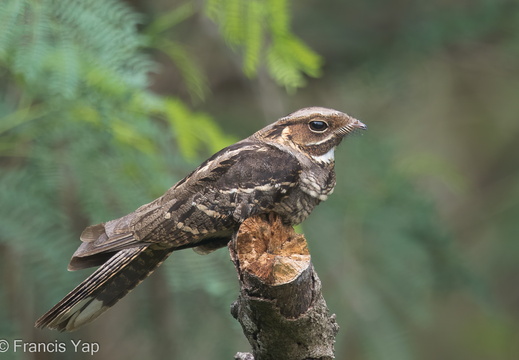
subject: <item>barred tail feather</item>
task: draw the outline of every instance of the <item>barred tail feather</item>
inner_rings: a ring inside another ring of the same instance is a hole
[[[139,247],[122,250],[118,252],[67,295],[51,309],[36,321],[35,326],[39,328],[45,328],[56,329],[60,331],[72,331],[94,320],[134,288],[156,269],[171,253],[172,249],[159,249],[146,246]]]

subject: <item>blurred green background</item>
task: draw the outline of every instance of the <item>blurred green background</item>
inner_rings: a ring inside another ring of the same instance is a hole
[[[203,257],[188,250],[176,253],[151,277],[92,325],[70,334],[33,329],[33,321],[88,275],[88,271],[70,273],[65,270],[84,226],[118,217],[157,197],[214,152],[298,108],[315,105],[335,108],[357,117],[369,126],[369,131],[347,139],[336,152],[337,185],[334,195],[302,225],[327,302],[341,327],[336,343],[337,359],[356,360],[454,359],[459,360],[519,360],[519,4],[516,0],[352,1],[223,0],[187,1],[146,0],[116,1],[2,0],[0,10],[0,339],[50,343],[77,340],[99,343],[100,351],[95,355],[75,353],[69,344],[66,353],[8,351],[0,355],[1,359],[232,359],[235,352],[250,350],[238,324],[230,315],[229,306],[237,296],[237,278],[225,248]]]

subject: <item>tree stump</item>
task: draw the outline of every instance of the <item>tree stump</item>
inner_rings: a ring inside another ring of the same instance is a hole
[[[240,293],[238,299],[231,305],[231,313],[240,323],[247,338],[252,347],[252,353],[237,353],[234,359],[245,360],[286,360],[333,359],[335,337],[339,328],[334,315],[330,314],[321,292],[321,283],[312,265],[306,241],[303,235],[295,233],[292,227],[283,225],[279,217],[272,214],[267,217],[255,217],[247,219],[241,226],[229,244],[229,248],[232,260],[237,270],[240,283]]]

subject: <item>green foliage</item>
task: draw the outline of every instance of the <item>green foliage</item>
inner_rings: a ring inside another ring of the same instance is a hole
[[[75,98],[88,87],[102,86],[102,84],[90,83],[85,80],[93,69],[109,74],[133,88],[146,86],[146,73],[150,68],[150,62],[145,56],[135,51],[143,44],[135,32],[138,17],[122,3],[109,0],[99,7],[99,1],[91,0],[74,3],[47,0],[43,1],[8,1],[2,2],[0,20],[3,26],[0,36],[0,52],[3,64],[10,67],[15,74],[22,76],[34,95],[51,92],[51,95],[67,99]]]
[[[167,115],[167,119],[175,131],[174,135],[184,156],[189,159],[194,159],[196,156],[196,151],[201,145],[210,144],[209,150],[213,153],[221,149],[232,142],[233,138],[229,137],[223,136],[220,130],[207,114],[193,113],[184,105],[179,101],[172,99],[165,100],[163,111]]]
[[[262,61],[266,58],[266,65],[268,72],[278,85],[283,86],[290,92],[305,85],[305,75],[318,78],[322,62],[322,58],[309,48],[290,31],[290,17],[288,0],[271,0],[267,1],[253,0],[249,1],[235,0],[206,0],[206,11],[208,16],[220,25],[223,35],[231,46],[242,49],[243,55],[243,72],[250,77],[256,76]]]
[[[307,5],[286,0],[206,0],[202,9],[218,26],[227,44],[241,55],[244,75],[253,77],[266,72],[281,86],[292,91],[304,85],[306,77],[319,77],[322,59],[291,31],[294,20],[300,36],[312,40],[327,57],[329,76],[289,106],[308,105],[308,99],[358,114],[371,128],[361,139],[350,138],[337,151],[338,184],[334,195],[302,225],[331,311],[336,312],[341,329],[337,343],[337,358],[370,359],[500,358],[518,351],[514,341],[517,330],[513,306],[518,296],[512,285],[517,271],[517,170],[506,165],[515,161],[517,94],[517,7],[508,0],[445,4],[415,4],[400,8],[375,0],[355,4],[336,2],[324,8],[318,1]],[[162,71],[152,58],[160,51],[180,74],[182,85],[198,107],[207,99],[209,109],[232,103],[230,127],[260,118],[250,111],[251,96],[222,74],[218,92],[211,95],[208,80],[218,77],[201,67],[203,57],[214,56],[182,38],[182,26],[199,26],[199,3],[188,2],[158,15],[139,16],[123,1],[0,0],[0,259],[0,338],[55,341],[70,335],[33,331],[32,324],[36,318],[89,273],[64,271],[84,226],[120,216],[159,196],[205,157],[237,139],[223,132],[211,117],[175,97],[155,95],[147,88],[149,73]],[[157,349],[169,345],[167,356],[174,358],[232,358],[235,352],[248,349],[240,330],[226,310],[236,295],[237,280],[225,250],[203,257],[187,251],[173,254],[157,273],[100,320],[72,336],[100,342],[104,358],[163,357]],[[491,284],[487,289],[473,274],[484,273]],[[435,197],[431,184],[448,190]],[[492,309],[482,316],[477,302]],[[492,136],[498,128],[508,141]],[[77,354],[67,353],[58,356],[77,359]],[[297,6],[297,19],[292,18],[292,7]],[[450,87],[436,87],[443,79]],[[165,4],[151,1],[150,8]],[[491,71],[480,71],[486,62]],[[10,353],[15,359],[28,355]],[[352,72],[352,64],[364,65]]]
[[[65,271],[67,262],[77,245],[78,235],[85,226],[120,216],[159,196],[177,180],[186,175],[200,155],[216,151],[235,140],[220,129],[208,115],[193,111],[179,99],[156,96],[147,89],[148,73],[155,67],[144,49],[153,46],[152,40],[162,44],[168,42],[152,32],[175,24],[175,19],[161,20],[153,25],[147,37],[137,33],[140,17],[122,2],[89,0],[78,2],[18,0],[0,2],[0,166],[0,226],[2,230],[0,244],[17,262],[25,264],[16,277],[26,285],[16,296],[34,299],[30,291],[42,292],[37,300],[28,300],[27,308],[34,309],[23,320],[16,318],[2,329],[2,335],[17,334],[51,304],[63,296],[88,274],[84,272],[70,274]],[[205,92],[203,82],[181,47],[177,47],[172,57],[184,71],[187,88],[200,98]],[[13,313],[15,304],[7,304],[0,313]],[[218,280],[217,269],[222,264],[215,261],[212,265],[214,278]]]
[[[145,34],[148,38],[149,46],[158,50],[166,54],[179,71],[193,100],[203,100],[208,91],[207,79],[197,64],[195,59],[188,50],[180,41],[172,40],[163,35],[168,30],[188,19],[195,13],[195,7],[190,3],[186,3],[159,17],[146,27]]]
[[[144,19],[122,2],[93,0],[70,2],[50,0],[8,0],[0,2],[0,162],[0,229],[0,247],[7,260],[1,270],[8,284],[22,282],[24,287],[0,288],[1,295],[26,298],[24,317],[2,322],[2,337],[19,338],[39,314],[88,275],[84,272],[69,274],[64,269],[78,242],[78,235],[85,226],[120,216],[159,196],[177,180],[186,175],[203,154],[213,153],[236,140],[225,134],[207,114],[193,111],[179,99],[155,95],[147,89],[149,72],[158,70],[145,50],[158,50],[167,55],[180,72],[186,88],[194,101],[203,100],[208,92],[207,80],[187,46],[170,34],[170,30],[191,17],[196,8],[188,3],[158,17],[145,26],[141,35],[137,30]],[[228,257],[223,252],[207,259],[188,254],[162,268],[167,284],[178,294],[201,291],[228,302],[235,286],[234,273],[220,270]],[[261,63],[256,53],[262,48],[248,42],[247,74],[251,75]],[[2,303],[0,318],[6,318],[15,310],[16,302]],[[248,8],[251,20],[262,9],[259,2]],[[263,36],[262,26],[248,32],[256,31],[256,37]],[[288,78],[282,85],[293,86]],[[42,294],[36,300],[32,292]]]
[[[180,104],[172,106],[172,100],[159,98],[145,90],[147,74],[152,68],[152,62],[139,51],[144,45],[136,30],[138,17],[121,3],[109,1],[100,6],[98,1],[91,0],[72,4],[63,2],[26,2],[24,7],[17,1],[3,2],[1,23],[12,26],[0,34],[0,54],[4,55],[0,60],[28,91],[24,94],[27,107],[12,114],[2,122],[1,131],[37,118],[47,111],[59,112],[69,117],[103,126],[114,134],[115,140],[134,146],[147,153],[159,152],[152,138],[146,137],[139,127],[151,116],[163,118],[171,124],[181,124],[176,117],[181,110],[184,119],[192,117],[191,131],[201,133],[211,121],[204,115],[192,113],[185,106],[182,110]],[[178,46],[170,43],[169,51],[183,70],[188,88],[201,97],[205,93],[204,84],[196,68],[190,65],[189,56]],[[183,141],[180,149],[184,155],[193,157],[200,142],[205,144],[212,150],[232,141],[223,135],[215,126],[207,128],[209,135],[199,138],[198,142]],[[32,104],[42,98],[46,103],[36,107]],[[21,21],[26,21],[27,25],[21,25]]]

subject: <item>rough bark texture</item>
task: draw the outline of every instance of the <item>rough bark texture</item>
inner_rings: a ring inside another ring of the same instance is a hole
[[[236,353],[235,360],[282,360],[334,359],[334,341],[339,328],[335,320],[335,315],[330,315],[321,291],[321,283],[312,266],[305,238],[290,227],[283,225],[277,217],[272,215],[267,218],[256,217],[245,220],[229,246],[231,257],[237,269],[241,287],[238,299],[232,304],[231,313],[241,324],[244,332],[252,347],[252,353]]]

